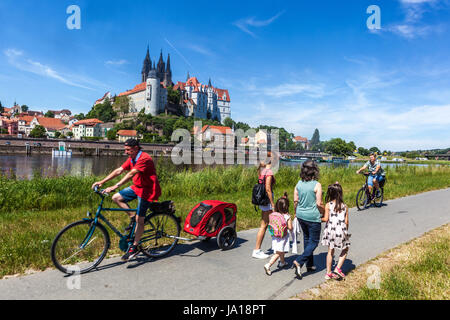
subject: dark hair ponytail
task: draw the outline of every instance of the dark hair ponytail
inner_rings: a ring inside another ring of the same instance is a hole
[[[327,203],[333,201],[334,199],[336,203],[335,207],[335,211],[338,212],[342,211],[344,209],[343,194],[343,190],[340,184],[338,183],[334,183],[336,184],[329,185],[328,188],[325,200],[326,202]]]
[[[277,201],[275,205],[275,211],[281,213],[289,213],[289,201],[287,192],[284,192],[284,195],[279,199]]]

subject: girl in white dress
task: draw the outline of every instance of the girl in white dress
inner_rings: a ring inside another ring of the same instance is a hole
[[[282,268],[287,266],[288,264],[285,260],[285,253],[289,251],[289,232],[287,231],[285,237],[278,237],[272,236],[272,249],[274,253],[270,260],[264,267],[266,274],[270,276],[271,272],[270,268],[279,258],[278,268]],[[286,191],[283,197],[277,200],[275,207],[275,213],[280,213],[282,214],[287,225],[287,229],[291,232],[293,228],[292,221],[291,217],[289,213],[289,201],[288,196]]]
[[[345,278],[345,274],[341,270],[343,264],[348,254],[348,249],[350,245],[348,229],[349,224],[348,215],[348,208],[343,201],[343,193],[341,185],[337,183],[329,186],[326,197],[325,214],[321,221],[326,222],[322,239],[322,245],[328,246],[328,252],[326,264],[327,272],[324,279],[341,279]],[[336,267],[333,272],[331,271],[335,248],[341,250],[341,253]]]

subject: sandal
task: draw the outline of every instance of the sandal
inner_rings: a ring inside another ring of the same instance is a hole
[[[272,273],[271,272],[269,264],[265,264],[267,265],[264,265],[264,269],[266,274],[269,276],[271,276]]]
[[[345,275],[340,268],[336,267],[334,271],[334,273],[341,277],[343,279],[345,279],[346,276]]]
[[[295,270],[295,275],[300,279],[302,279],[301,266],[295,261],[294,260],[293,266]]]

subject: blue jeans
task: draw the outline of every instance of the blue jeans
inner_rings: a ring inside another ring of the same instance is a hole
[[[368,181],[368,185],[373,187],[373,179],[376,179],[378,183],[382,182],[384,179],[385,178],[381,175],[369,175],[368,178],[367,183]]]
[[[302,267],[305,263],[308,268],[314,266],[313,255],[314,251],[317,247],[320,241],[321,223],[317,222],[311,222],[300,219],[298,219],[303,233],[304,245],[304,252],[296,260]]]
[[[150,202],[138,197],[134,191],[131,187],[129,187],[120,191],[119,192],[119,193],[122,197],[126,203],[127,203],[136,199],[137,198],[138,199],[137,214],[138,217],[145,217],[147,211],[151,204]]]

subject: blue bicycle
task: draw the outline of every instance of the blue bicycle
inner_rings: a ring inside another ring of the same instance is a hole
[[[103,202],[107,195],[96,187],[93,191],[101,197],[101,201],[94,216],[88,211],[88,217],[68,225],[57,234],[51,246],[51,258],[56,268],[66,274],[80,274],[88,272],[97,267],[106,256],[111,244],[108,230],[100,221],[104,222],[119,238],[119,246],[122,251],[126,252],[134,240],[135,224],[128,233],[122,235],[101,213],[105,211],[124,212],[136,212],[136,209],[103,208]],[[144,232],[139,244],[142,253],[147,256],[155,258],[164,256],[174,249],[179,239],[181,229],[179,217],[175,216],[174,205],[172,201],[156,202],[149,207],[150,212],[145,219]]]

